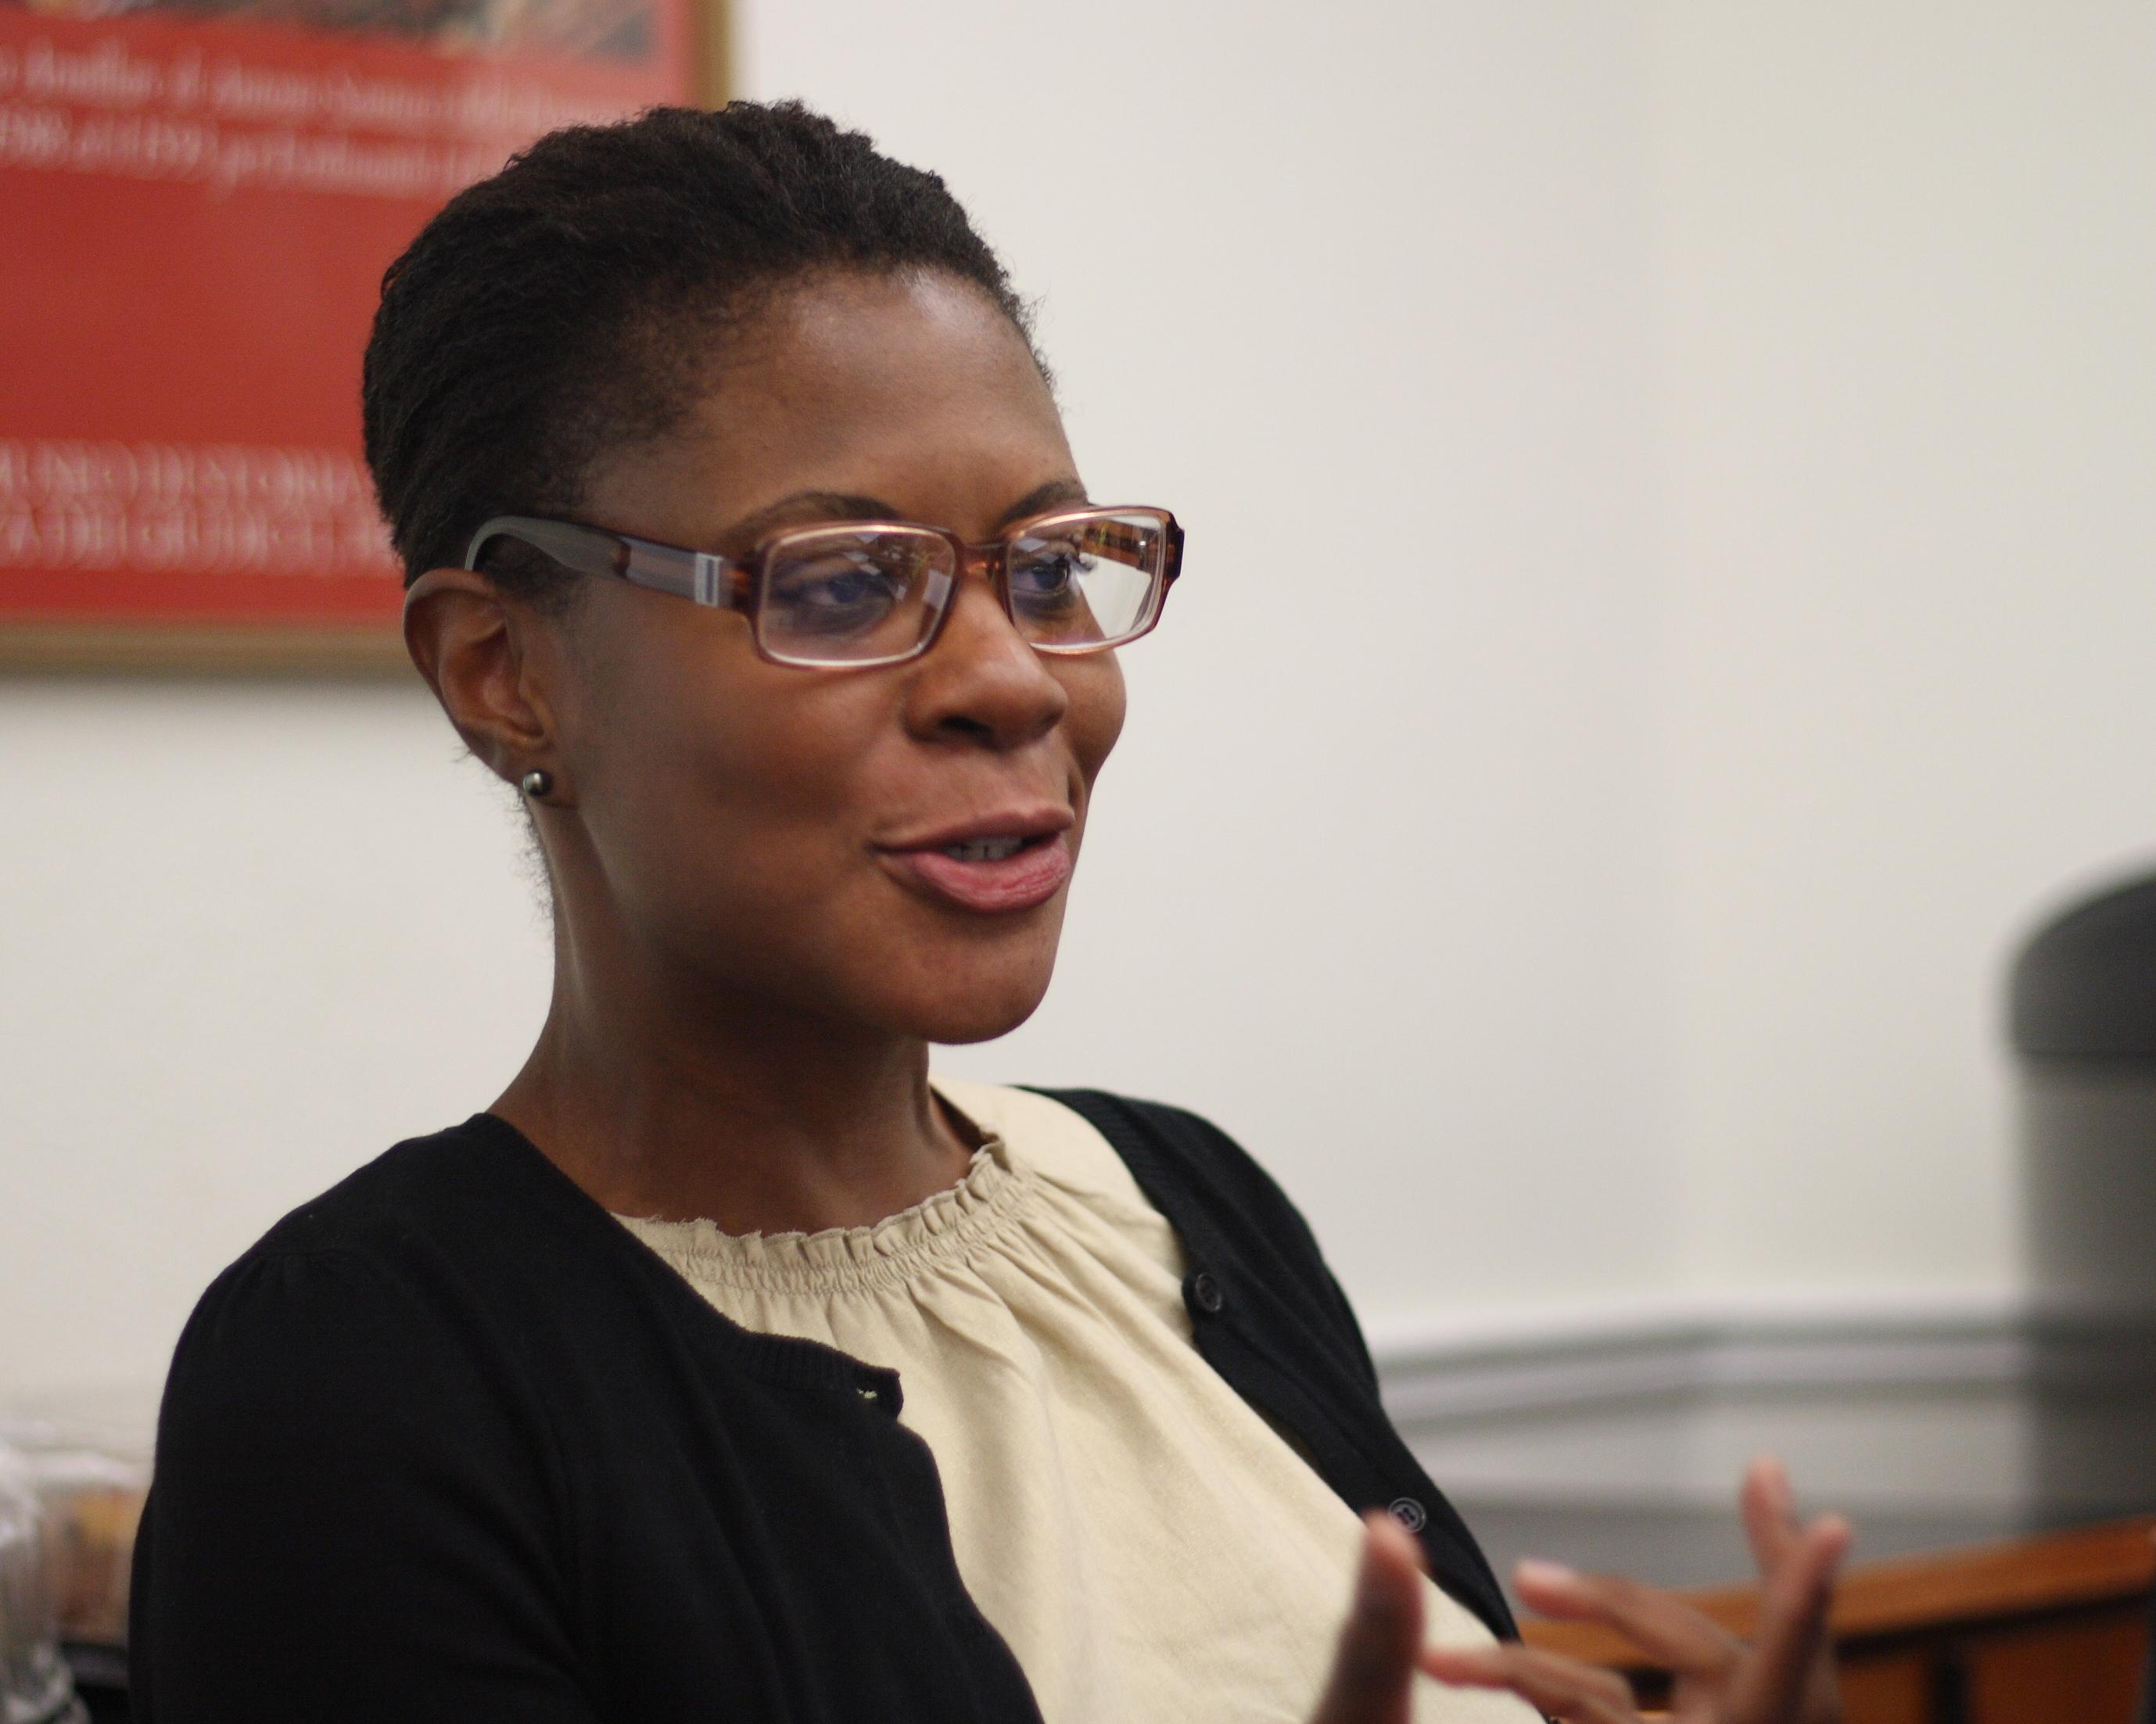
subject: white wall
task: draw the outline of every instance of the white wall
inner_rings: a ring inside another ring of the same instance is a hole
[[[1005,1044],[952,1056],[964,1072],[1121,1086],[1209,1111],[1248,1141],[1303,1201],[1380,1337],[1510,1323],[1547,1307],[1830,1290],[2010,1289],[2017,1272],[1995,986],[2010,930],[2061,880],[2147,850],[2151,440],[2148,212],[2156,61],[2097,8],[1603,8],[1583,1],[1066,7],[747,0],[739,8],[745,93],[803,95],[950,178],[1043,309],[1081,462],[1098,493],[1174,506],[1191,530],[1190,568],[1162,634],[1130,653],[1133,720],[1100,798],[1058,984],[1041,1016]],[[0,1388],[154,1379],[194,1292],[274,1216],[392,1140],[482,1106],[512,1069],[543,1005],[545,953],[510,813],[413,688],[20,681],[0,685]]]
[[[1836,0],[1797,8],[1661,4],[1654,65],[1660,382],[1666,392],[1669,757],[1677,991],[1672,1028],[1686,1278],[1708,1285],[1868,1280],[1935,1285],[2010,1275],[2015,1255],[2010,1072],[1999,1054],[2002,969],[2014,936],[2064,888],[2156,862],[2156,11],[2133,0],[1874,4]]]
[[[461,748],[415,676],[409,687],[111,681],[0,683],[0,808],[9,811],[0,858],[0,1388],[157,1383],[185,1313],[208,1280],[274,1219],[399,1137],[431,1130],[484,1106],[515,1071],[543,1015],[549,960],[537,900],[519,876],[515,809]]]

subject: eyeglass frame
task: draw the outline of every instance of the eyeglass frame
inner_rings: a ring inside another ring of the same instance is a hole
[[[1087,505],[1050,510],[1019,521],[997,540],[973,545],[950,529],[896,520],[829,521],[783,528],[764,537],[741,558],[698,551],[576,521],[522,516],[493,516],[479,527],[468,544],[463,567],[478,572],[480,552],[496,537],[516,539],[575,572],[620,578],[630,583],[744,616],[752,648],[766,661],[789,668],[823,670],[865,670],[909,662],[927,654],[940,638],[954,607],[958,584],[976,567],[988,579],[1006,616],[1025,639],[1009,590],[1009,555],[1013,541],[1060,521],[1137,513],[1158,517],[1162,531],[1161,567],[1153,581],[1141,625],[1109,641],[1054,644],[1026,639],[1035,651],[1055,656],[1081,656],[1125,646],[1157,628],[1182,563],[1185,533],[1171,512],[1154,505]],[[760,623],[765,572],[776,553],[790,540],[837,531],[873,532],[894,531],[931,535],[952,547],[955,572],[947,592],[925,600],[934,608],[932,619],[919,641],[903,653],[855,660],[791,658],[767,649]]]

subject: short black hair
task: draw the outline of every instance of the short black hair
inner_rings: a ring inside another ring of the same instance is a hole
[[[901,164],[798,102],[735,102],[717,111],[662,106],[616,125],[570,127],[549,134],[450,201],[388,269],[363,367],[364,451],[408,584],[426,568],[460,564],[470,535],[493,514],[572,514],[590,464],[609,448],[665,432],[694,406],[701,346],[762,294],[824,271],[944,271],[983,289],[1032,346],[1030,318],[1000,263],[939,176]],[[557,598],[569,577],[536,555],[495,572],[536,603]]]

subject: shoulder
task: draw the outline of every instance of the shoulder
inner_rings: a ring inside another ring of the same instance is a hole
[[[250,1425],[314,1431],[326,1443],[379,1424],[372,1415],[401,1403],[470,1408],[495,1400],[518,1372],[513,1349],[490,1309],[505,1302],[489,1293],[488,1260],[543,1259],[544,1234],[524,1218],[536,1208],[525,1187],[533,1176],[507,1145],[471,1123],[398,1144],[280,1219],[208,1285],[184,1326],[173,1355],[160,1417],[160,1454],[205,1445],[230,1454],[251,1444]]]
[[[505,1527],[545,1524],[548,1506],[557,1500],[550,1422],[512,1351],[476,1331],[467,1311],[446,1310],[393,1263],[363,1251],[332,1245],[316,1249],[256,1249],[213,1281],[192,1313],[175,1349],[159,1410],[151,1486],[145,1506],[136,1562],[138,1635],[152,1622],[194,1624],[187,1634],[164,1634],[165,1657],[177,1640],[192,1638],[208,1598],[252,1598],[279,1575],[301,1590],[337,1590],[330,1569],[341,1566],[363,1569],[462,1538],[479,1521]]]
[[[266,1249],[259,1244],[218,1275],[199,1300],[176,1347],[161,1408],[157,1438],[159,1475],[187,1470],[190,1460],[213,1461],[219,1471],[271,1444],[294,1460],[321,1443],[334,1449],[365,1426],[365,1415],[434,1391],[441,1343],[434,1312],[383,1261],[345,1247]]]
[[[501,1671],[557,1642],[547,1578],[557,1569],[566,1487],[554,1416],[519,1332],[533,1301],[470,1263],[495,1249],[459,1187],[473,1148],[452,1132],[401,1144],[281,1219],[208,1285],[179,1337],[160,1408],[153,1475],[135,1547],[131,1633],[139,1691],[158,1696],[137,1716],[168,1719],[289,1717],[298,1694],[309,1717],[477,1716],[443,1672]],[[417,1680],[439,1690],[416,1700],[403,1689]]]
[[[400,1142],[281,1217],[233,1266],[299,1254],[340,1249],[383,1260],[436,1239],[468,1238],[470,1224],[481,1214],[500,1221],[544,1207],[547,1184],[567,1180],[503,1121],[480,1113],[453,1127]]]

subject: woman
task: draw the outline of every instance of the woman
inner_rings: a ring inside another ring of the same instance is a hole
[[[1115,648],[1153,626],[1180,567],[1181,531],[1167,511],[1089,501],[1018,300],[944,186],[792,105],[561,132],[450,204],[390,271],[366,366],[367,451],[408,577],[407,644],[461,738],[526,801],[552,892],[557,964],[551,1012],[527,1064],[485,1113],[392,1151],[279,1224],[208,1290],[176,1353],[136,1568],[136,1706],[149,1724],[259,1719],[1305,1721],[1630,1717],[1615,1679],[1524,1650],[1475,1542],[1386,1423],[1356,1323],[1301,1219],[1254,1162],[1204,1121],[1149,1104],[930,1081],[927,1044],[992,1038],[1024,1021],[1045,991],[1093,786],[1125,718]],[[1544,1571],[1519,1579],[1537,1608],[1619,1622],[1691,1673],[1687,1714],[1738,1724],[1831,1716],[1819,1627],[1842,1529],[1797,1530],[1774,1475],[1758,1476],[1748,1512],[1777,1601],[1755,1652],[1640,1588]]]

